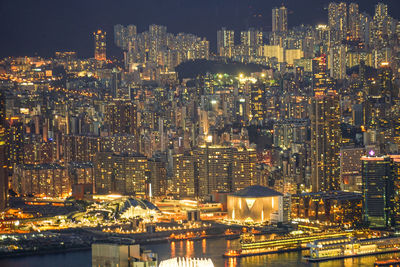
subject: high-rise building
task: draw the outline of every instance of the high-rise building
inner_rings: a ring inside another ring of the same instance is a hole
[[[198,186],[197,171],[195,157],[191,152],[186,154],[180,154],[174,155],[173,160],[173,182],[177,196],[181,198],[189,197],[190,198],[194,198],[198,196]]]
[[[136,195],[143,196],[149,196],[149,190],[148,183],[150,182],[149,178],[150,174],[148,166],[148,161],[146,157],[138,154],[130,155],[118,155],[111,152],[98,152],[94,162],[95,184],[96,193],[103,194],[115,193]]]
[[[244,189],[250,185],[254,185],[256,180],[257,173],[256,169],[257,159],[257,152],[253,149],[239,149],[238,151],[234,150],[232,154],[232,191],[235,192]]]
[[[232,166],[232,149],[228,147],[212,146],[205,146],[207,147],[202,147],[196,150],[195,153],[198,166],[198,173],[199,195],[202,196],[207,196],[216,191],[223,192],[231,192],[231,184],[232,178],[231,174]]]
[[[348,12],[347,7],[347,3],[343,2],[338,3],[332,2],[329,4],[328,11],[328,25],[330,29],[330,38],[331,42],[339,42],[344,39],[346,38],[347,32],[348,20],[347,16]]]
[[[340,152],[341,140],[340,117],[341,117],[339,96],[336,91],[317,92],[311,103],[311,160],[311,184],[313,192],[339,190],[340,186],[340,160],[339,156]]]
[[[346,46],[342,45],[336,45],[330,48],[329,61],[330,76],[336,79],[344,79],[346,76]]]
[[[106,59],[106,32],[102,31],[103,30],[98,30],[98,31],[93,33],[94,37],[94,58],[99,61],[105,61]]]
[[[5,125],[5,115],[6,111],[5,100],[5,96],[3,91],[0,91],[0,211],[4,210],[7,206],[8,186],[8,181],[7,146],[7,139]]]
[[[247,46],[252,47],[256,47],[262,45],[263,41],[263,32],[259,30],[252,28],[249,29],[245,31],[241,31],[241,44]]]
[[[357,3],[350,3],[348,10],[348,25],[350,36],[354,39],[359,39],[360,37],[360,20],[359,7]]]
[[[58,198],[67,197],[71,192],[71,184],[67,169],[59,164],[22,164],[16,166],[14,172],[12,180],[13,189],[18,193],[22,195],[32,195],[44,197],[53,197]]]
[[[217,53],[221,56],[231,57],[232,55],[232,50],[234,46],[234,32],[233,30],[229,30],[223,27],[221,30],[217,31]]]
[[[386,156],[382,157],[362,157],[362,183],[363,205],[363,218],[364,222],[368,223],[370,228],[384,228],[390,226],[392,223],[391,211],[393,211],[392,197],[395,189],[393,185],[392,163],[390,157]]]
[[[167,176],[166,163],[159,159],[150,159],[148,162],[148,166],[150,177],[149,176],[149,181],[150,181],[148,190],[149,194],[149,197],[155,197],[162,196],[166,194],[167,186]]]
[[[113,176],[115,184],[115,192],[122,194],[129,194],[139,196],[147,196],[149,178],[148,161],[146,157],[141,155],[112,155],[113,169]]]
[[[287,11],[286,7],[282,6],[280,8],[276,8],[278,7],[272,9],[272,31],[275,32],[285,32],[288,30],[288,26]]]
[[[108,126],[109,130],[111,134],[131,134],[136,135],[136,106],[129,101],[121,100],[117,100],[112,102],[106,106],[105,117],[105,122]]]
[[[21,164],[23,161],[23,144],[24,146],[23,137],[23,124],[18,117],[12,118],[11,118],[7,124],[7,141],[9,145],[8,148],[8,158],[10,174],[12,174],[12,171],[15,166],[16,165]]]
[[[114,41],[115,45],[125,50],[128,50],[130,44],[134,43],[134,38],[136,37],[137,33],[137,27],[134,25],[129,25],[125,27],[119,24],[114,26]]]
[[[95,183],[95,193],[100,194],[108,194],[113,192],[115,187],[114,184],[113,163],[112,152],[98,152],[94,161]]]
[[[262,123],[266,117],[266,89],[264,85],[260,84],[252,84],[251,87],[250,99],[251,111],[251,117],[250,119],[255,123]]]
[[[365,148],[362,147],[358,148],[352,147],[347,148],[341,148],[340,165],[341,187],[342,190],[352,192],[361,192],[362,186],[362,172],[361,174],[362,164],[361,159],[365,154]]]

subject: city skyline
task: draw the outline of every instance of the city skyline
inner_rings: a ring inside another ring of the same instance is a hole
[[[25,0],[11,1],[6,0],[0,3],[0,35],[8,36],[1,45],[0,57],[34,55],[49,57],[53,55],[55,51],[77,51],[80,57],[88,58],[92,55],[91,46],[91,33],[100,28],[107,32],[111,33],[115,24],[133,24],[138,26],[138,32],[145,30],[149,25],[154,24],[166,25],[169,31],[175,33],[183,32],[196,34],[209,40],[211,51],[216,51],[216,37],[215,32],[222,27],[232,28],[237,31],[244,30],[251,27],[262,28],[266,31],[272,30],[271,15],[271,10],[284,4],[288,10],[289,28],[302,24],[327,24],[328,5],[330,1],[318,1],[316,5],[314,0],[299,1],[291,0],[279,1],[237,0],[233,3],[228,0],[194,2],[177,0],[167,1],[156,0],[148,1],[136,1],[128,2],[123,0],[119,5],[103,0],[92,3],[73,0],[63,3],[55,3],[49,0],[34,3]],[[373,13],[375,5],[379,2],[387,3],[391,6],[390,13],[395,18],[400,17],[400,3],[390,0],[379,1],[369,0],[367,1],[345,1],[359,3],[361,12]],[[121,57],[120,51],[113,46],[109,46],[108,51],[111,55]],[[112,35],[108,35],[108,43],[112,43]],[[260,19],[253,19],[255,15],[261,15]],[[314,16],[307,16],[310,12]]]
[[[35,266],[34,255],[43,254],[43,262],[37,266],[57,265],[93,267],[194,265],[205,267],[226,266],[233,267],[284,264],[313,266],[313,262],[334,260],[347,266],[400,264],[400,258],[393,258],[400,250],[400,50],[400,16],[395,11],[400,4],[369,3],[319,1],[310,7],[303,1],[236,0],[192,1],[185,0],[125,2],[52,3],[45,1],[20,6],[18,15],[11,12],[14,4],[3,2],[1,11],[9,9],[7,27],[0,30],[5,37],[0,55],[0,266],[16,265],[21,255],[33,260],[25,266]],[[64,253],[61,262],[51,260],[50,253]],[[26,50],[39,48],[41,52],[32,57]],[[20,51],[23,56],[13,56],[13,51]]]

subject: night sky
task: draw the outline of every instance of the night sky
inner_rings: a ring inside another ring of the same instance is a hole
[[[271,9],[284,3],[289,10],[289,27],[302,24],[327,23],[327,6],[330,0],[141,0],[47,0],[0,0],[0,57],[28,55],[52,56],[55,51],[77,51],[80,57],[91,57],[93,53],[93,47],[92,32],[98,28],[103,28],[108,32],[109,54],[119,55],[120,51],[113,47],[113,24],[137,24],[139,33],[146,30],[149,24],[160,24],[168,26],[168,31],[174,33],[183,32],[192,33],[206,37],[211,41],[211,48],[215,51],[216,31],[223,26],[237,30],[245,29],[251,26],[259,26],[266,30],[271,30]],[[400,0],[384,0],[389,6],[389,13],[395,18],[400,19]],[[358,0],[360,7],[360,11],[366,11],[372,15],[377,0]]]

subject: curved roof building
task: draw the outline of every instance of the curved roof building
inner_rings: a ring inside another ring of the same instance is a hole
[[[121,218],[128,218],[126,219],[133,218],[138,216],[141,217],[146,217],[154,215],[160,212],[158,208],[153,204],[147,200],[133,197],[124,197],[121,199],[115,201],[119,204],[119,208],[118,213]]]
[[[257,185],[253,186],[250,186],[227,196],[228,219],[239,222],[255,222],[259,223],[266,222],[283,222],[283,195],[276,191],[266,187]]]

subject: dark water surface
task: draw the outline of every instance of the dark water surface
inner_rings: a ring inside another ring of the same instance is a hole
[[[301,252],[294,252],[242,258],[237,260],[233,259],[225,259],[221,256],[225,251],[227,247],[232,245],[232,241],[228,241],[224,239],[210,239],[212,240],[189,241],[166,243],[145,246],[145,248],[157,253],[160,260],[162,260],[177,256],[182,257],[211,257],[215,266],[230,267],[240,266],[251,267],[271,266],[282,267],[306,266],[315,267],[348,267],[359,266],[372,267],[374,263],[377,259],[386,259],[392,257],[400,256],[400,253],[386,254],[375,256],[371,256],[338,260],[311,264],[303,260]],[[0,259],[0,267],[72,267],[91,267],[91,251],[87,251],[62,253],[4,259]]]

